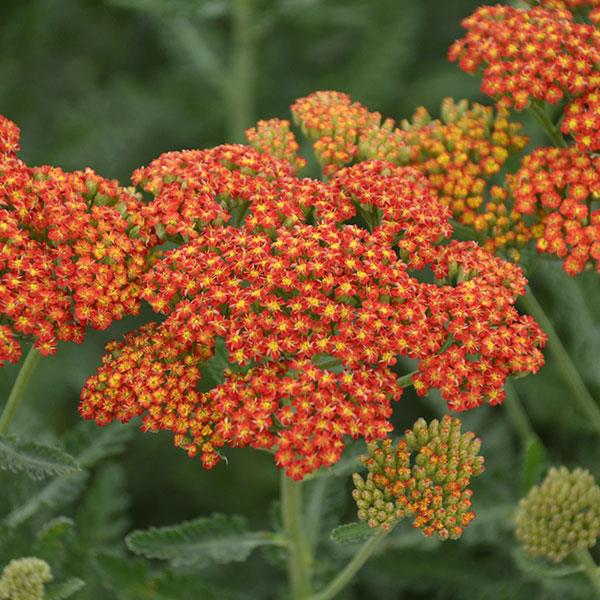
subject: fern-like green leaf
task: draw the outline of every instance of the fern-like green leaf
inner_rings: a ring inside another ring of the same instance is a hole
[[[33,479],[38,480],[51,476],[63,475],[76,472],[79,468],[74,458],[62,450],[58,448],[33,442],[19,442],[14,437],[0,436],[0,468],[17,473],[23,472]]]
[[[23,504],[17,507],[4,518],[4,523],[11,527],[16,527],[30,518],[44,508],[55,508],[67,504],[72,501],[80,494],[86,483],[87,479],[87,472],[77,472],[72,474],[59,477],[53,479],[36,492]]]
[[[125,540],[127,545],[132,551],[147,557],[169,560],[176,566],[203,566],[212,562],[223,563],[234,561],[244,561],[256,547],[279,543],[271,532],[256,532],[248,531],[244,519],[238,515],[230,516],[215,514],[207,518],[200,518],[169,527],[154,528],[144,531],[136,531],[127,536]]]
[[[44,596],[44,600],[66,600],[70,598],[85,586],[85,582],[78,578],[70,578],[69,580],[54,584],[47,589]]]
[[[374,536],[379,532],[379,528],[370,528],[367,523],[359,522],[342,525],[333,529],[330,536],[331,540],[338,544],[345,544],[358,542]]]
[[[104,459],[121,453],[132,436],[134,431],[131,426],[114,423],[101,428],[94,424],[85,422],[80,424],[77,428],[66,436],[65,442],[68,449],[76,458],[78,464],[83,468],[88,468],[93,466]]]

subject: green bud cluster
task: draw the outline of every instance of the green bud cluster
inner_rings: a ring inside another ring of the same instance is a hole
[[[461,433],[461,420],[446,416],[440,421],[434,420],[428,425],[423,419],[419,419],[394,448],[390,439],[368,444],[368,454],[361,459],[368,471],[366,480],[358,474],[353,475],[355,487],[353,496],[357,504],[359,520],[365,521],[372,527],[390,528],[398,520],[407,516],[414,516],[413,525],[429,536],[435,533],[442,539],[456,539],[461,536],[464,528],[475,516],[470,509],[472,492],[468,487],[471,477],[483,472],[483,457],[479,456],[480,442],[471,432]]]
[[[53,579],[50,567],[45,561],[34,557],[26,557],[12,560],[4,569],[0,581],[0,600],[43,600],[44,596],[44,585]]]
[[[554,562],[560,562],[574,549],[592,547],[600,535],[600,488],[588,471],[580,468],[570,471],[565,466],[558,468],[551,468],[543,482],[538,486],[532,487],[527,496],[521,500],[516,516],[516,536],[529,554],[545,557]]]

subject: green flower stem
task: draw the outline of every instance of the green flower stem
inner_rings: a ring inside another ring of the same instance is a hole
[[[311,594],[310,574],[312,559],[302,522],[302,483],[290,479],[282,470],[280,482],[281,506],[283,527],[287,536],[289,549],[288,572],[290,591],[290,598],[294,600],[307,600]]]
[[[531,438],[538,438],[538,437],[524,408],[513,384],[508,378],[505,385],[506,394],[504,405],[509,416],[520,436],[523,444],[527,444]]]
[[[586,574],[596,591],[600,599],[600,567],[595,562],[589,551],[586,549],[577,549],[572,553],[579,563],[584,569]]]
[[[532,102],[529,108],[529,111],[544,130],[557,147],[566,148],[568,145],[563,136],[560,130],[552,121],[548,115],[543,105]]]
[[[419,371],[415,370],[411,372],[400,377],[396,380],[397,385],[404,388],[404,387],[408,387],[412,385],[412,379],[414,375]]]
[[[379,533],[372,537],[362,546],[358,552],[344,568],[323,590],[312,596],[310,600],[328,600],[332,598],[345,587],[378,547],[379,547],[382,541],[391,530],[386,530],[380,529]]]
[[[521,297],[521,301],[527,312],[535,318],[548,337],[548,347],[556,358],[558,367],[574,394],[574,398],[594,428],[600,433],[600,408],[591,395],[561,341],[550,320],[530,288],[528,286],[526,295]]]
[[[32,346],[24,360],[12,388],[6,404],[0,418],[0,435],[6,432],[13,418],[17,408],[23,397],[26,388],[36,365],[40,357],[39,352]]]
[[[232,0],[231,4],[232,16],[232,38],[231,59],[228,71],[228,79],[224,82],[225,88],[225,95],[229,112],[229,139],[233,142],[243,142],[245,138],[245,131],[252,123],[253,118],[256,74],[256,29],[253,23],[252,0]]]

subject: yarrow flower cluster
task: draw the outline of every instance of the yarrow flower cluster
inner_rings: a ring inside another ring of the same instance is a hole
[[[483,457],[479,455],[480,441],[471,432],[461,433],[461,421],[447,416],[440,421],[434,420],[428,425],[424,419],[419,419],[411,430],[407,430],[405,436],[394,446],[391,439],[368,443],[368,455],[361,458],[368,471],[366,479],[356,472],[353,476],[355,488],[353,493],[358,509],[358,518],[374,528],[390,529],[399,520],[406,517],[414,517],[413,527],[421,529],[426,536],[437,534],[440,539],[458,539],[475,515],[470,509],[472,492],[469,486],[471,478],[483,472]]]
[[[533,555],[545,557],[554,562],[561,562],[569,553],[578,548],[589,548],[594,546],[600,534],[600,488],[589,471],[580,468],[570,471],[565,466],[558,468],[551,468],[541,485],[533,487],[525,498],[521,499],[516,517],[516,535],[526,551]]]
[[[563,265],[566,272],[574,276],[585,268],[593,268],[600,273],[600,209],[590,210],[591,203],[600,197],[600,158],[580,153],[575,147],[563,148],[539,148],[525,158],[518,172],[509,179],[509,186],[515,200],[515,206],[521,213],[534,216],[537,223],[534,228],[538,251],[553,254],[564,259]]]
[[[340,171],[327,183],[317,183],[335,205],[306,211],[301,205],[297,216],[317,216],[317,225],[256,226],[255,207],[280,199],[272,189],[288,189],[291,203],[298,189],[302,203],[311,180],[296,179],[285,172],[273,172],[270,183],[265,176],[267,158],[234,146],[235,156],[250,157],[255,168],[223,170],[245,180],[242,191],[249,188],[247,220],[238,228],[209,224],[212,219],[202,218],[200,209],[187,220],[189,241],[163,255],[144,278],[143,296],[156,311],[169,315],[159,328],[130,335],[122,344],[109,346],[110,354],[98,374],[87,382],[82,394],[81,414],[102,424],[144,413],[143,428],[174,430],[176,443],[192,455],[199,453],[207,469],[217,464],[220,446],[250,446],[274,449],[277,463],[296,479],[339,460],[346,436],[380,439],[390,431],[391,404],[402,392],[391,369],[400,354],[423,361],[415,382],[420,394],[436,384],[454,408],[461,410],[486,402],[498,403],[505,378],[512,373],[539,369],[544,336],[530,318],[518,316],[513,304],[525,285],[519,269],[468,244],[436,245],[450,230],[447,212],[428,191],[420,173],[377,160]],[[165,202],[164,185],[179,189],[177,210],[185,210],[195,171],[205,173],[203,161],[210,151],[198,151],[184,163],[172,154],[139,171],[157,195],[147,209]],[[203,363],[222,337],[233,367],[224,373],[224,383],[205,393],[194,393]],[[423,268],[429,264],[441,281],[461,271],[460,283],[424,284],[408,273],[407,266]],[[373,233],[339,222],[360,210],[372,220]],[[218,187],[207,193],[207,198],[224,198]],[[162,351],[151,339],[160,335],[160,344],[171,347]],[[399,259],[391,246],[397,245],[407,261]],[[330,359],[339,373],[323,366]],[[229,190],[236,200],[241,192]]]
[[[487,248],[491,251],[510,247],[513,259],[518,259],[517,247],[523,246],[531,236],[529,230],[518,211],[507,208],[506,193],[497,185],[488,189],[489,182],[500,170],[510,155],[523,149],[528,139],[520,134],[521,124],[509,122],[507,109],[500,108],[495,112],[493,108],[474,103],[470,106],[467,101],[455,102],[447,97],[441,104],[441,118],[434,120],[424,108],[419,108],[410,121],[403,120],[399,129],[391,129],[389,119],[381,128],[373,128],[362,137],[359,155],[365,159],[385,157],[399,164],[412,166],[420,170],[437,193],[441,202],[452,210],[453,218],[485,235]]]
[[[153,232],[149,230],[140,212],[140,201],[133,191],[119,187],[116,182],[101,178],[90,169],[68,173],[53,167],[28,167],[8,149],[18,150],[18,128],[2,117],[0,121],[3,134],[1,145],[5,150],[0,158],[0,361],[17,361],[21,355],[20,339],[34,339],[35,347],[43,354],[54,354],[58,340],[82,342],[87,325],[104,330],[114,320],[139,311],[140,301],[139,279],[144,270],[148,251],[158,240]]]
[[[50,567],[46,561],[33,557],[24,557],[26,558],[15,559],[5,566],[0,579],[0,600],[44,600],[44,586],[53,579]]]
[[[533,100],[555,104],[566,96],[577,96],[600,85],[600,76],[594,67],[600,60],[600,32],[592,25],[576,23],[568,10],[547,10],[539,6],[526,10],[503,5],[481,7],[462,22],[463,26],[468,32],[466,36],[453,44],[449,52],[449,59],[457,62],[465,72],[474,72],[483,67],[483,80],[481,88],[484,93],[497,99],[502,105],[513,106],[517,110],[523,109]]]

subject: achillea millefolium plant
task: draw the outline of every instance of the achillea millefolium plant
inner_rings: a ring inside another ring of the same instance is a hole
[[[125,543],[136,553],[186,566],[245,559],[259,545],[282,549],[288,562],[289,597],[328,599],[338,594],[404,517],[426,536],[445,541],[465,537],[473,520],[471,479],[485,471],[480,439],[449,414],[428,423],[421,418],[398,439],[392,410],[410,385],[419,397],[437,392],[455,413],[504,403],[511,379],[535,374],[544,364],[543,350],[547,343],[592,427],[600,432],[600,410],[526,282],[533,249],[559,258],[569,276],[600,268],[600,175],[598,127],[600,43],[595,2],[541,2],[533,8],[482,7],[462,23],[468,32],[448,52],[465,72],[483,71],[482,91],[497,101],[495,106],[445,99],[437,119],[421,108],[397,124],[340,92],[317,91],[292,103],[292,122],[312,146],[323,176],[310,178],[291,122],[279,119],[262,120],[247,132],[248,144],[227,144],[208,149],[167,152],[133,172],[130,187],[103,178],[89,169],[70,173],[56,167],[30,167],[19,158],[19,129],[9,118],[0,119],[0,361],[18,362],[24,345],[32,345],[0,420],[0,455],[7,469],[37,477],[66,474],[79,468],[77,460],[62,450],[5,436],[38,355],[55,354],[59,340],[84,344],[86,326],[101,330],[148,304],[156,318],[108,344],[101,365],[81,389],[80,416],[101,426],[138,419],[143,432],[170,431],[177,446],[208,470],[227,459],[227,449],[249,447],[270,453],[281,472],[280,518],[273,531],[248,531],[242,518],[219,515],[128,535]],[[598,589],[598,572],[587,550],[598,537],[598,488],[589,472],[560,470],[532,489],[518,507],[516,534],[526,551],[556,560],[578,560]],[[367,540],[347,566],[316,587],[314,547],[308,544],[301,499],[304,482],[330,476],[346,459],[352,464],[357,520],[332,531],[334,541]],[[37,573],[28,598],[44,598],[44,585],[52,578],[50,566],[39,558],[11,561],[0,580],[0,598],[23,600],[21,565]],[[523,152],[528,140],[510,111],[530,110],[554,144],[531,150],[511,174],[505,165]],[[511,399],[529,441],[542,448],[513,392]],[[81,589],[81,580],[66,580],[54,595],[63,598]],[[359,460],[348,459],[347,446],[366,441],[366,454]]]

